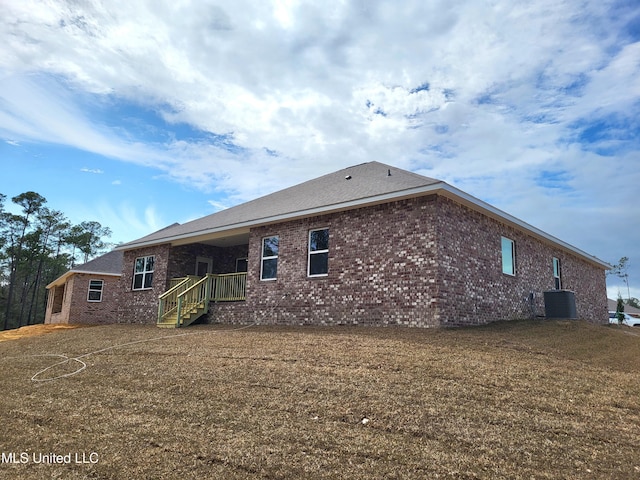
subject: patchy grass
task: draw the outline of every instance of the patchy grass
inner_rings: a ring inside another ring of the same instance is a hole
[[[3,394],[0,398],[1,453],[26,454],[26,464],[0,464],[0,477],[22,479],[223,478],[227,479],[354,478],[380,479],[421,478],[595,479],[640,477],[640,336],[627,327],[589,325],[583,322],[529,321],[450,330],[376,328],[254,327],[234,331],[231,327],[202,325],[177,331],[164,331],[151,326],[114,325],[62,331],[0,343]],[[35,464],[33,454],[71,454],[71,463]],[[34,382],[31,376],[65,358],[79,358],[42,372],[35,380],[58,379]]]

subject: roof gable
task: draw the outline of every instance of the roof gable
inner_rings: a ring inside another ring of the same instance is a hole
[[[196,236],[200,233],[248,223],[258,223],[262,220],[287,215],[321,209],[329,209],[334,206],[440,183],[441,181],[377,162],[369,162],[340,170],[273,193],[259,198],[212,214],[190,222],[171,226],[134,241],[122,245],[117,248],[132,248],[144,244],[160,243],[177,237]]]
[[[210,241],[222,238],[231,241],[247,241],[249,228],[264,225],[357,208],[409,198],[433,194],[442,195],[483,214],[519,229],[541,240],[571,252],[604,269],[611,268],[607,263],[460,190],[442,181],[420,175],[377,162],[369,162],[343,169],[201,218],[184,224],[175,224],[134,241],[118,246],[119,251],[166,243],[175,245]]]
[[[49,284],[46,288],[51,288],[56,285],[60,285],[66,282],[67,278],[77,273],[81,273],[99,275],[118,276],[122,276],[122,269],[124,252],[119,250],[113,250],[86,263],[76,266],[59,277]]]
[[[96,258],[84,264],[79,265],[70,270],[73,272],[83,273],[96,273],[120,275],[122,271],[123,257],[123,251],[114,250]]]

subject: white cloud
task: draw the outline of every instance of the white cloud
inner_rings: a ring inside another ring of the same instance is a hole
[[[99,174],[104,174],[104,171],[103,171],[99,169],[91,169],[84,167],[79,170],[84,173]]]
[[[213,207],[214,211],[215,212],[223,210],[229,208],[229,206],[225,203],[213,200],[209,200],[208,203]]]
[[[108,226],[112,231],[112,235],[109,241],[118,243],[130,241],[133,238],[138,238],[165,227],[169,222],[164,220],[153,205],[149,205],[145,207],[135,206],[126,201],[115,204],[111,202],[101,201],[98,205],[96,209],[90,209],[86,207],[79,207],[75,213],[78,218],[97,218],[103,226]]]

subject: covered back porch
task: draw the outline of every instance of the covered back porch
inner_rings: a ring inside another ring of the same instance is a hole
[[[214,238],[201,238],[198,242],[171,246],[167,268],[167,290],[159,296],[157,326],[167,328],[175,328],[189,325],[202,316],[208,313],[212,302],[243,302],[246,298],[246,286],[248,259],[248,232],[240,234]]]
[[[172,285],[170,289],[159,297],[159,305],[157,326],[167,328],[176,328],[189,325],[202,316],[209,312],[210,302],[221,302],[244,301],[246,297],[246,272],[223,274],[213,274],[209,273],[202,277],[194,276],[172,279]]]

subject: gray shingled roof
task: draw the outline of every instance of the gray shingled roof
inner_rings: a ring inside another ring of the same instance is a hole
[[[236,242],[247,242],[250,228],[271,223],[286,221],[301,217],[308,217],[428,194],[442,195],[491,217],[529,233],[543,241],[548,242],[581,256],[601,268],[611,268],[608,264],[567,243],[540,230],[442,181],[420,175],[377,162],[369,162],[337,171],[184,224],[175,224],[134,241],[118,246],[119,251],[166,243],[179,244],[215,241],[222,245],[222,239],[232,245]]]
[[[79,265],[73,268],[71,272],[84,273],[82,272],[92,273],[115,274],[120,275],[122,272],[123,256],[123,252],[118,250],[114,250],[92,260],[84,264]]]
[[[178,237],[193,236],[216,229],[232,228],[237,225],[285,215],[317,209],[330,209],[332,205],[337,205],[438,183],[441,181],[376,162],[369,162],[340,170],[215,213],[187,223],[171,226],[134,241],[117,247],[122,249],[133,248],[140,244],[160,243]]]
[[[88,273],[98,275],[121,275],[122,273],[123,258],[124,254],[122,250],[114,250],[92,260],[84,264],[79,265],[68,271],[49,284],[46,288],[51,288],[56,285],[64,284],[69,277],[77,273]]]

